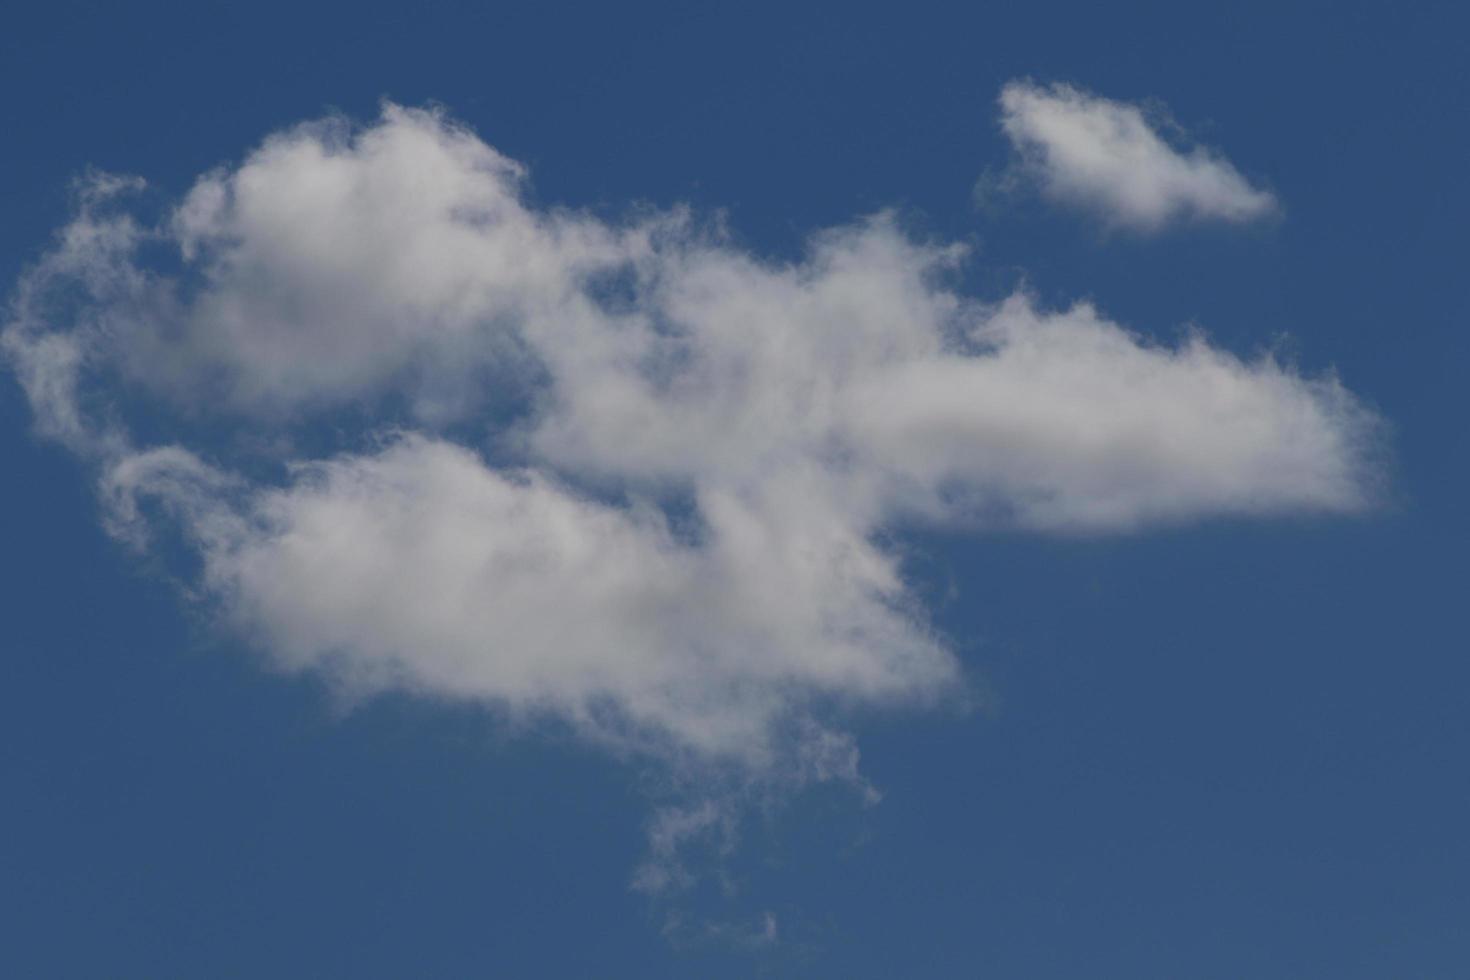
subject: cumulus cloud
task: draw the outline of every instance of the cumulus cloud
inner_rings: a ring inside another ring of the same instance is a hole
[[[1093,212],[1110,223],[1142,232],[1152,232],[1182,220],[1211,220],[1240,224],[1265,217],[1278,210],[1274,195],[1251,185],[1226,158],[1205,147],[1177,148],[1164,139],[1138,106],[1097,96],[1063,83],[1046,86],[1015,80],[1005,86],[1000,96],[1001,126],[1018,157],[1014,175],[1034,182],[1052,200]]]
[[[391,689],[488,706],[510,718],[551,719],[614,750],[739,773],[738,780],[862,783],[853,741],[833,724],[853,709],[929,703],[961,687],[961,668],[906,584],[891,532],[911,524],[1100,534],[1216,516],[1355,512],[1372,503],[1376,420],[1331,375],[1308,377],[1268,356],[1244,359],[1194,336],[1175,346],[1149,342],[1085,304],[1049,311],[1025,294],[985,303],[953,288],[963,248],[915,239],[884,213],[816,234],[799,262],[763,259],[685,211],[636,209],[621,221],[527,202],[524,170],[441,113],[389,106],[371,126],[316,121],[273,135],[239,164],[204,175],[161,221],[143,221],[127,203],[134,183],[98,178],[79,197],[77,217],[15,289],[2,342],[43,432],[95,465],[108,528],[140,548],[173,534],[198,560],[191,590],[283,670],[321,675],[355,697]],[[1169,180],[1115,192],[1139,220],[1159,221],[1181,208],[1219,214],[1249,189],[1214,157],[1181,157],[1157,141],[1134,110],[1060,91],[1011,86],[1004,97],[1019,131],[1078,153],[1104,147],[1095,184],[1078,177],[1072,156],[1044,156],[1061,186],[1096,190],[1118,160],[1140,159]],[[719,825],[713,810],[692,806],[654,828],[668,848]]]

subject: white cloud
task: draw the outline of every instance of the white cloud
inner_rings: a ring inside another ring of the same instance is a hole
[[[1138,106],[1099,97],[1065,84],[1043,86],[1015,80],[1004,87],[1000,97],[1002,129],[1017,152],[1020,174],[1037,182],[1044,194],[1056,201],[1092,211],[1109,222],[1140,231],[1156,231],[1173,222],[1192,219],[1242,223],[1268,216],[1278,209],[1272,194],[1252,186],[1224,157],[1199,145],[1182,152],[1161,137]]]
[[[324,670],[350,691],[370,693],[388,687],[493,704],[512,711],[549,712],[597,738],[617,743],[633,734],[674,741],[676,746],[762,765],[770,756],[768,736],[784,714],[807,697],[827,692],[879,702],[936,690],[955,678],[952,658],[898,605],[899,587],[890,561],[858,536],[777,524],[754,503],[714,493],[703,504],[702,541],[680,541],[654,505],[616,506],[589,500],[537,471],[492,471],[470,450],[414,434],[397,439],[378,451],[302,466],[287,487],[255,491],[233,525],[203,510],[205,577],[243,631],[253,636],[288,670]],[[185,485],[186,500],[200,483]]]
[[[1084,306],[1048,312],[1023,294],[988,305],[946,285],[963,250],[914,240],[884,214],[816,235],[807,256],[775,264],[735,245],[679,210],[613,221],[527,204],[523,169],[439,114],[389,106],[375,125],[355,130],[343,122],[312,123],[272,136],[240,165],[203,176],[170,217],[143,227],[109,196],[128,189],[104,181],[88,195],[57,247],[17,286],[3,340],[43,431],[99,466],[110,528],[145,547],[150,535],[173,525],[202,559],[197,591],[217,604],[223,619],[289,671],[316,671],[356,695],[392,688],[489,705],[508,717],[551,718],[618,750],[732,768],[741,778],[850,781],[872,795],[857,773],[855,746],[823,721],[847,709],[926,702],[959,687],[960,667],[909,592],[887,532],[910,522],[1098,533],[1221,515],[1354,512],[1372,503],[1375,418],[1333,379],[1306,377],[1270,359],[1242,360],[1195,336],[1176,348],[1153,344]],[[1181,189],[1127,190],[1133,215],[1160,221],[1181,207],[1224,209],[1233,171],[1162,148],[1133,111],[1080,96],[1010,87],[1020,119],[1105,112],[1101,146],[1142,148]]]
[[[930,359],[905,364],[857,392],[849,419],[874,468],[887,468],[924,508],[951,517],[1002,520],[1037,529],[1082,530],[1124,529],[1218,514],[1263,514],[1290,510],[1345,512],[1365,507],[1372,487],[1371,418],[1334,378],[1304,379],[1267,356],[1247,363],[1193,335],[1177,348],[1152,345],[1103,318],[1087,303],[1058,314],[1040,314],[1022,297],[1002,304],[975,332],[980,354]]]

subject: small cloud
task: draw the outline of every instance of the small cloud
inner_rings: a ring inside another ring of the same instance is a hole
[[[671,913],[664,923],[663,934],[674,945],[683,947],[714,946],[754,953],[769,951],[781,941],[778,919],[773,912],[765,911],[753,921],[741,920],[716,920],[690,919],[678,912]]]
[[[1036,185],[1045,197],[1057,203],[1091,212],[1112,224],[1147,234],[1189,220],[1240,224],[1268,217],[1280,209],[1273,194],[1253,186],[1226,158],[1205,146],[1177,147],[1163,137],[1141,106],[1107,99],[1065,84],[1042,86],[1024,80],[1007,83],[1000,95],[1001,125],[1018,158],[1004,174],[983,176],[976,195],[982,203],[1025,182]]]

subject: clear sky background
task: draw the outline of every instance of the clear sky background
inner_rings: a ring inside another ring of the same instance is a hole
[[[1388,423],[1388,490],[1367,514],[1206,519],[1124,535],[905,530],[909,583],[962,663],[971,704],[848,713],[876,806],[841,785],[812,785],[745,814],[730,854],[697,856],[699,885],[653,898],[632,889],[661,776],[657,764],[615,759],[581,739],[508,726],[485,711],[395,693],[345,711],[313,676],[282,677],[181,594],[164,562],[129,552],[101,529],[92,473],[68,452],[35,437],[24,395],[8,376],[0,387],[0,974],[18,977],[535,977],[1458,978],[1470,973],[1470,667],[1466,655],[1466,360],[1470,17],[1459,4],[997,5],[113,4],[11,3],[0,16],[0,274],[8,291],[71,216],[71,179],[91,168],[139,175],[174,200],[210,168],[237,163],[268,134],[333,111],[371,122],[382,101],[438,106],[529,169],[533,201],[616,214],[635,202],[724,212],[739,246],[771,260],[798,257],[809,234],[893,206],[919,235],[971,245],[957,289],[998,300],[1022,281],[1049,310],[1090,299],[1107,317],[1169,344],[1191,323],[1242,357],[1278,343],[1309,376],[1329,370]],[[1181,223],[1153,234],[1119,229],[1030,191],[977,200],[977,183],[1013,161],[995,100],[1014,79],[1068,83],[1113,100],[1164,107],[1192,142],[1215,148],[1280,207],[1267,221]]]

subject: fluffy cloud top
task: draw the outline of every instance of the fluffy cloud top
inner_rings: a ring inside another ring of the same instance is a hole
[[[1109,222],[1140,231],[1156,231],[1173,222],[1191,219],[1241,223],[1265,217],[1278,209],[1274,196],[1253,186],[1224,158],[1201,146],[1182,152],[1164,140],[1137,106],[1102,98],[1063,84],[1044,86],[1018,81],[1007,84],[1000,95],[1002,129],[1017,152],[1021,173],[1037,182],[1044,193],[1055,201],[1092,211]]]
[[[801,262],[769,262],[677,210],[616,221],[526,203],[523,169],[439,113],[389,106],[372,126],[314,122],[272,136],[237,166],[204,175],[161,223],[128,216],[117,181],[92,184],[73,223],[16,289],[2,341],[44,431],[96,465],[110,528],[144,548],[176,531],[198,557],[198,593],[285,670],[319,672],[356,694],[393,689],[490,705],[509,715],[557,719],[589,737],[625,749],[816,779],[855,778],[855,748],[823,722],[844,708],[923,702],[955,690],[960,668],[909,592],[889,532],[914,520],[970,529],[1109,532],[1220,515],[1353,512],[1371,503],[1375,418],[1331,377],[1306,377],[1266,356],[1247,361],[1194,337],[1175,347],[1150,343],[1085,305],[1047,312],[1023,294],[986,304],[948,287],[962,250],[912,239],[886,214],[817,234]],[[1091,196],[1146,224],[1185,210],[1241,217],[1270,203],[1217,159],[1168,150],[1131,109],[1071,92],[1011,86],[1003,98],[1019,145],[1035,145],[1056,192]]]

